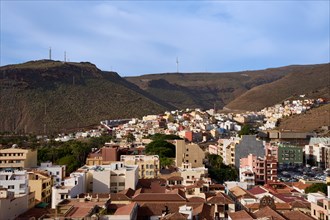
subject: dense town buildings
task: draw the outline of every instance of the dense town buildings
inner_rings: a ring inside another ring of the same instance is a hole
[[[70,173],[66,173],[66,166],[56,165],[44,160],[38,167],[36,151],[15,147],[0,150],[0,219],[14,219],[27,210],[25,215],[34,216],[27,211],[36,205],[47,206],[54,211],[43,214],[39,219],[54,219],[58,218],[77,219],[91,218],[98,216],[103,219],[241,219],[329,219],[329,198],[321,193],[306,193],[306,189],[314,183],[325,183],[324,169],[329,168],[330,152],[329,138],[315,138],[306,133],[291,133],[273,130],[278,120],[286,116],[303,113],[312,108],[314,102],[310,100],[284,101],[286,102],[256,112],[221,114],[214,111],[191,110],[166,112],[159,115],[149,115],[139,119],[108,121],[102,122],[103,126],[110,130],[115,142],[107,143],[102,147],[93,149],[87,156],[85,165]],[[183,140],[168,140],[175,145],[174,165],[162,166],[160,155],[146,155],[146,145],[152,141],[149,137],[157,133],[180,136]],[[215,182],[210,175],[211,168],[208,159],[210,154],[219,155],[226,166],[237,169],[239,173],[238,179],[227,183],[225,179]],[[240,136],[238,133],[246,123],[252,124],[256,123],[265,136],[253,134]],[[64,135],[58,141],[87,137],[83,131],[74,135]],[[99,132],[93,131],[88,133],[97,136]],[[12,209],[10,215],[3,210]]]

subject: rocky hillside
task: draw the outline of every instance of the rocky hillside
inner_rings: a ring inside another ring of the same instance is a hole
[[[212,108],[216,105],[217,110],[226,107],[235,110],[243,109],[244,110],[255,110],[280,102],[286,98],[296,94],[312,93],[316,96],[318,92],[326,93],[326,86],[329,85],[329,64],[321,64],[319,65],[295,66],[290,66],[254,71],[248,71],[228,73],[174,73],[145,75],[137,77],[127,77],[126,79],[140,87],[142,89],[179,109],[186,108],[193,108],[197,107],[205,109]]]
[[[70,128],[77,128],[99,123],[99,120],[134,117],[140,117],[147,114],[160,113],[168,109],[173,109],[173,107],[150,95],[133,84],[120,77],[116,72],[103,72],[94,65],[90,63],[65,63],[57,61],[43,60],[41,61],[33,61],[22,64],[5,66],[0,67],[0,131],[11,131],[31,133],[48,133],[64,131]]]

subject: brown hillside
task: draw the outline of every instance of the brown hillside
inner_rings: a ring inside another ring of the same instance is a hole
[[[309,111],[304,114],[298,115],[285,119],[281,120],[279,127],[280,130],[288,130],[301,131],[308,132],[316,130],[323,126],[330,126],[330,104],[327,104]]]
[[[161,113],[168,109],[174,109],[170,105],[157,102],[157,98],[153,97],[129,82],[122,78],[116,72],[102,72],[94,65],[90,63],[64,63],[57,61],[41,60],[43,61],[35,61],[22,64],[0,67],[0,131],[12,131],[22,133],[45,133],[61,132],[67,129],[88,126],[88,125],[97,124],[102,120],[123,118],[140,117],[147,114]]]
[[[308,66],[302,69],[292,69],[289,74],[282,78],[273,82],[255,87],[248,91],[242,95],[235,99],[226,106],[227,109],[254,110],[259,110],[267,106],[271,106],[277,103],[279,103],[288,98],[302,94],[306,94],[312,98],[322,97],[330,99],[330,64],[320,64],[322,65]]]
[[[204,109],[213,108],[215,103],[218,110],[224,106],[235,109],[258,109],[268,105],[272,105],[296,93],[306,93],[309,91],[314,92],[319,89],[323,89],[328,79],[326,74],[329,64],[318,64],[320,65],[290,66],[254,71],[248,71],[229,73],[174,73],[145,75],[137,77],[126,77],[127,80],[137,85],[142,89],[179,109],[188,108],[194,108],[198,107]],[[276,90],[263,90],[259,88],[265,88],[278,81],[282,83],[275,84]],[[256,95],[252,96],[242,96],[237,102],[233,100],[250,91],[254,94],[254,90]],[[309,85],[307,82],[301,82],[302,77],[313,83]],[[312,75],[309,75],[315,72],[317,73]],[[277,90],[282,92],[273,92]],[[258,87],[258,90],[253,89]]]

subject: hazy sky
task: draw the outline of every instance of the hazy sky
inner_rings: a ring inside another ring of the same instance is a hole
[[[89,61],[97,65],[100,69],[117,71],[121,76],[138,75],[151,73],[170,72],[176,72],[176,56],[179,60],[179,72],[192,72],[205,71],[220,72],[259,69],[282,66],[293,64],[309,64],[330,62],[329,13],[330,1],[220,1],[30,1],[0,0],[1,8],[1,51],[0,66],[48,58],[48,49],[52,47],[52,59],[57,60],[63,60],[65,50],[69,60],[74,62]]]

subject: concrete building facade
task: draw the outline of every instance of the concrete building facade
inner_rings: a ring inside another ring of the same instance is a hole
[[[157,177],[159,173],[160,163],[159,156],[157,155],[121,155],[120,160],[120,161],[124,163],[124,165],[138,165],[139,169],[139,178],[153,178]]]
[[[205,157],[205,155],[204,151],[200,148],[198,144],[186,144],[184,140],[177,140],[175,141],[176,151],[176,165],[177,167],[181,167],[183,163],[190,163],[192,167],[192,168],[201,167],[203,166],[203,161]]]
[[[0,152],[0,170],[3,170],[7,168],[20,169],[35,167],[37,166],[37,150],[25,149],[18,148],[14,147],[6,149],[1,149]]]

